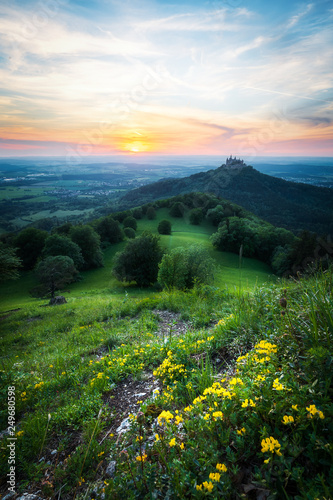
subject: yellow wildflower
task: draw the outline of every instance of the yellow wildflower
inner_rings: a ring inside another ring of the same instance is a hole
[[[208,492],[211,492],[213,490],[214,486],[212,482],[211,481],[209,482],[205,481],[204,483],[203,481],[203,485],[205,489],[207,489]]]
[[[286,425],[290,423],[293,423],[294,422],[294,418],[291,416],[285,415],[283,418],[282,422],[285,426]]]
[[[172,447],[176,446],[176,439],[174,438],[172,438],[169,443],[169,446]]]
[[[212,479],[210,480],[218,482],[220,481],[220,477],[221,477],[220,473],[210,473],[209,475],[209,479]]]
[[[227,468],[225,465],[225,464],[218,463],[216,466],[216,469],[222,472],[227,472],[228,469]]]
[[[282,456],[282,454],[280,451],[281,446],[279,442],[271,436],[271,437],[262,440],[261,443],[262,448],[261,451],[263,453],[270,451],[272,453],[276,452],[275,453],[280,456]]]

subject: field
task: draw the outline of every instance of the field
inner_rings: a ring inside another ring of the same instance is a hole
[[[166,251],[176,247],[199,244],[205,247],[217,264],[217,272],[215,278],[214,286],[226,290],[235,290],[239,288],[250,290],[257,285],[261,285],[266,282],[274,282],[275,278],[271,273],[269,266],[255,259],[243,258],[241,264],[237,255],[226,252],[219,252],[213,248],[209,238],[215,229],[210,223],[205,221],[200,226],[190,225],[186,217],[184,219],[172,218],[172,235],[161,235],[161,245]],[[63,293],[67,297],[73,297],[100,294],[110,294],[114,297],[123,297],[125,293],[136,296],[148,293],[149,295],[154,294],[153,290],[149,291],[141,290],[132,284],[124,284],[117,281],[112,275],[112,261],[115,253],[124,248],[125,242],[107,247],[104,251],[104,268],[82,272],[82,280],[69,286]],[[40,300],[29,297],[29,292],[36,284],[33,272],[23,273],[21,279],[17,282],[9,282],[0,284],[0,311],[16,308],[28,303],[36,303]],[[157,218],[151,221],[145,218],[138,221],[137,235],[142,234],[146,229],[156,234],[158,223],[162,220],[169,217],[167,208],[157,210]]]

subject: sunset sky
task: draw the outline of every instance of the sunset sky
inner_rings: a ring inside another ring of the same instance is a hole
[[[333,156],[333,5],[331,0],[317,0],[312,3],[297,1],[238,0],[178,1],[173,3],[167,0],[49,0],[34,2],[27,0],[2,0],[0,12],[0,156],[143,154],[182,154],[256,156]]]

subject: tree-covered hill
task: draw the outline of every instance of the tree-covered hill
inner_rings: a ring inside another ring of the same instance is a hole
[[[127,208],[140,205],[159,199],[166,198],[195,191],[210,193],[227,199],[242,206],[253,213],[277,226],[287,228],[293,231],[306,230],[313,231],[320,234],[331,234],[333,230],[333,193],[331,189],[287,181],[263,174],[249,166],[234,169],[223,165],[217,169],[192,175],[181,179],[167,179],[135,189],[127,193],[121,200],[121,208]]]

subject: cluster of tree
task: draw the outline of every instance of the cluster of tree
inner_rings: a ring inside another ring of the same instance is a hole
[[[159,237],[146,231],[143,235],[128,242],[125,248],[122,252],[117,253],[114,259],[113,272],[114,276],[119,280],[125,282],[130,282],[135,281],[138,286],[145,287],[152,285],[157,281],[164,288],[190,289],[197,283],[211,283],[213,280],[215,265],[213,260],[205,249],[197,245],[193,245],[185,248],[181,247],[174,249],[169,253],[163,253],[159,241]]]

